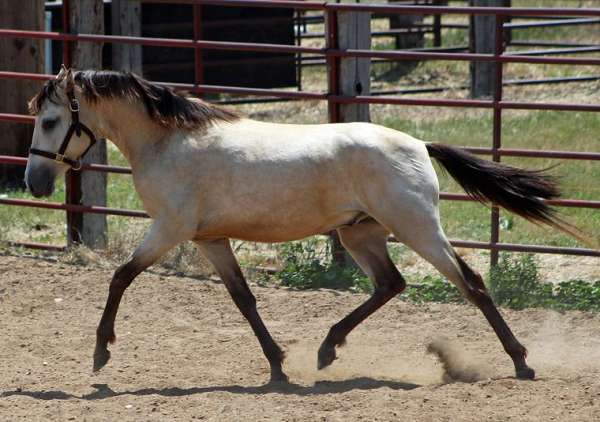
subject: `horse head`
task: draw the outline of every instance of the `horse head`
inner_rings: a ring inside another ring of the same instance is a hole
[[[75,83],[72,70],[63,66],[55,79],[47,81],[39,93],[30,100],[29,105],[30,114],[35,115],[35,126],[25,174],[25,181],[28,188],[35,197],[49,196],[53,193],[55,179],[71,168],[80,169],[80,159],[96,141],[92,131],[80,121],[79,99],[77,99],[78,89]]]

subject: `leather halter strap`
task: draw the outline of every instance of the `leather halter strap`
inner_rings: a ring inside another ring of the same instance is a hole
[[[72,92],[67,93],[69,101],[69,108],[71,112],[71,123],[65,135],[61,145],[57,153],[42,150],[34,148],[30,148],[29,153],[45,157],[55,161],[67,164],[74,170],[81,170],[81,159],[97,141],[96,137],[91,130],[79,120],[79,102],[74,96]],[[80,137],[82,132],[88,136],[90,143],[83,153],[75,160],[69,158],[64,155],[67,149],[74,132]]]

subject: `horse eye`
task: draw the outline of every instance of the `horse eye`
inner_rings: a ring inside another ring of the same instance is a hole
[[[48,131],[54,128],[56,125],[58,121],[58,118],[54,118],[56,119],[49,119],[45,120],[42,122],[42,126],[43,130]]]

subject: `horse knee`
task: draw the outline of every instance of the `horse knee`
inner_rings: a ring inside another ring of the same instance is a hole
[[[110,284],[109,290],[110,292],[121,293],[128,287],[139,272],[138,266],[132,261],[127,263],[120,266],[116,269]]]
[[[383,276],[377,278],[376,281],[375,293],[382,297],[389,298],[401,293],[405,290],[406,286],[406,281],[398,271],[394,269]]]

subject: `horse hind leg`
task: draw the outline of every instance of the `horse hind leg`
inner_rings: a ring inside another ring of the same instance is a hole
[[[457,287],[466,298],[480,309],[500,340],[506,352],[511,358],[514,364],[517,378],[533,379],[535,375],[534,370],[528,366],[525,359],[527,352],[525,348],[516,338],[491,299],[480,275],[471,269],[456,253],[445,236],[436,213],[432,213],[428,218],[428,213],[419,213],[419,224],[404,225],[400,227],[385,223],[398,239],[414,250],[421,256],[428,261]]]
[[[467,298],[477,306],[482,312],[494,330],[503,345],[504,349],[513,361],[515,368],[517,378],[526,379],[535,379],[535,371],[527,365],[526,361],[527,353],[526,349],[516,338],[503,318],[489,295],[480,275],[473,271],[455,252],[455,258],[459,265],[468,286]]]
[[[353,329],[387,302],[405,289],[406,283],[388,255],[387,246],[387,239],[389,232],[374,220],[368,220],[355,225],[338,229],[341,242],[364,272],[369,276],[375,288],[371,297],[347,316],[331,327],[318,352],[318,369],[322,369],[330,365],[336,358],[335,348],[343,345],[347,336]]]

